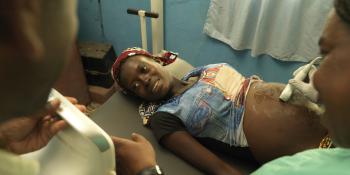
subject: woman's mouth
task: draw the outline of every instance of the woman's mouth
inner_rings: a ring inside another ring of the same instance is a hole
[[[159,81],[161,80],[157,80],[154,84],[153,88],[152,89],[152,93],[156,93],[158,91],[159,87]]]

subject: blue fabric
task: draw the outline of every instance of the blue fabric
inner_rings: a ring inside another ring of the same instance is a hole
[[[209,137],[234,146],[247,146],[247,144],[242,127],[240,127],[244,110],[244,95],[240,98],[236,98],[236,100],[227,97],[221,89],[212,85],[204,80],[203,72],[207,71],[210,68],[220,69],[224,67],[228,67],[232,70],[235,70],[228,65],[223,63],[224,64],[214,64],[197,68],[192,71],[183,78],[184,81],[194,76],[200,76],[199,80],[190,88],[182,94],[170,99],[158,108],[157,112],[168,112],[180,118],[191,135],[198,137]],[[209,75],[215,79],[217,74],[214,74]],[[239,76],[244,77],[239,74]]]

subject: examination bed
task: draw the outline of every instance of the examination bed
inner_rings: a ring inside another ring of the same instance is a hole
[[[96,110],[91,116],[94,121],[109,134],[130,139],[132,133],[135,132],[143,135],[151,142],[155,149],[159,166],[160,165],[167,175],[172,175],[183,174],[190,175],[203,174],[195,168],[184,161],[163,147],[159,145],[152,133],[152,131],[142,125],[142,121],[138,113],[138,107],[140,102],[134,99],[129,98],[119,92],[115,92],[109,99],[109,100]],[[188,63],[178,58],[175,63],[167,66],[167,68],[175,77],[181,77],[192,68]],[[226,157],[223,155],[219,155],[224,159],[230,163],[240,168],[245,172],[250,172],[256,168],[256,165],[250,164],[230,157]],[[186,145],[182,147],[186,150]]]
[[[129,138],[133,132],[141,134],[147,138],[155,148],[158,163],[167,175],[179,175],[177,174],[191,175],[202,174],[201,172],[158,144],[152,134],[151,130],[142,125],[142,121],[138,113],[139,101],[127,97],[120,92],[116,92],[106,102],[93,112],[90,116],[94,122],[90,121],[91,126],[84,122],[81,117],[85,120],[90,120],[81,116],[72,114],[67,116],[77,120],[71,124],[76,127],[68,127],[53,138],[47,146],[40,150],[22,156],[32,159],[38,160],[40,166],[40,175],[114,175],[114,148],[111,141],[106,145],[101,143],[101,137],[94,137],[102,134],[105,139],[109,140],[108,134],[120,137]],[[179,59],[167,67],[174,76],[178,77],[182,77],[184,73],[193,68],[183,60]],[[257,165],[252,164],[222,155],[218,155],[245,172],[251,172]],[[108,146],[105,150],[101,150],[100,145]],[[62,100],[67,100],[61,95]],[[185,150],[187,146],[182,146]]]
[[[108,134],[126,138],[130,138],[131,133],[135,132],[141,134],[149,140],[152,144],[156,152],[158,164],[160,165],[167,175],[179,175],[177,174],[192,175],[203,174],[195,168],[190,165],[169,151],[159,145],[156,140],[152,134],[151,130],[147,128],[142,125],[142,121],[138,113],[138,101],[130,99],[120,93],[116,92],[107,102],[100,107],[92,114],[92,118],[99,126],[105,130]],[[246,172],[251,172],[257,165],[248,164],[247,162],[242,162],[236,159],[232,158],[225,157],[222,155],[219,156],[227,160],[229,163],[241,168]],[[186,145],[182,147],[186,150]]]

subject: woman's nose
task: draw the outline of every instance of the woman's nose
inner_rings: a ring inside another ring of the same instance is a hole
[[[141,76],[140,74],[139,80],[140,78],[141,82],[144,82],[142,83],[146,86],[148,86],[150,82],[150,76],[147,74],[142,74]]]

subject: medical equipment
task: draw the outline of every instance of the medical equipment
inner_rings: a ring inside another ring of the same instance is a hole
[[[145,10],[133,9],[130,8],[126,10],[128,14],[138,15],[140,18],[141,33],[142,43],[142,48],[148,51],[147,40],[147,34],[146,21],[146,17],[157,18],[158,18],[158,14],[157,13],[149,12],[143,11]]]
[[[314,59],[311,62],[304,66],[304,68],[298,72],[297,73],[293,79],[302,81],[305,79],[308,74],[310,70],[314,64],[322,59],[322,57],[318,57]],[[293,88],[290,84],[287,84],[286,86],[279,97],[282,101],[287,102],[291,97],[294,89]]]
[[[57,91],[53,88],[49,96],[49,101],[55,99],[59,99],[61,102],[60,106],[57,112],[67,123],[79,132],[82,133],[95,144],[100,151],[103,152],[109,149],[114,149],[113,143],[107,134],[91,120],[77,108],[71,103],[62,95]]]
[[[57,112],[71,127],[64,130],[57,134],[49,143],[46,147],[38,151],[24,155],[26,157],[38,160],[40,164],[40,175],[94,175],[98,174],[103,175],[115,175],[115,152],[113,142],[107,133],[106,133],[96,124],[89,118],[79,110],[62,95],[53,88],[49,96],[49,100],[55,99],[59,99],[61,102],[60,106]]]

